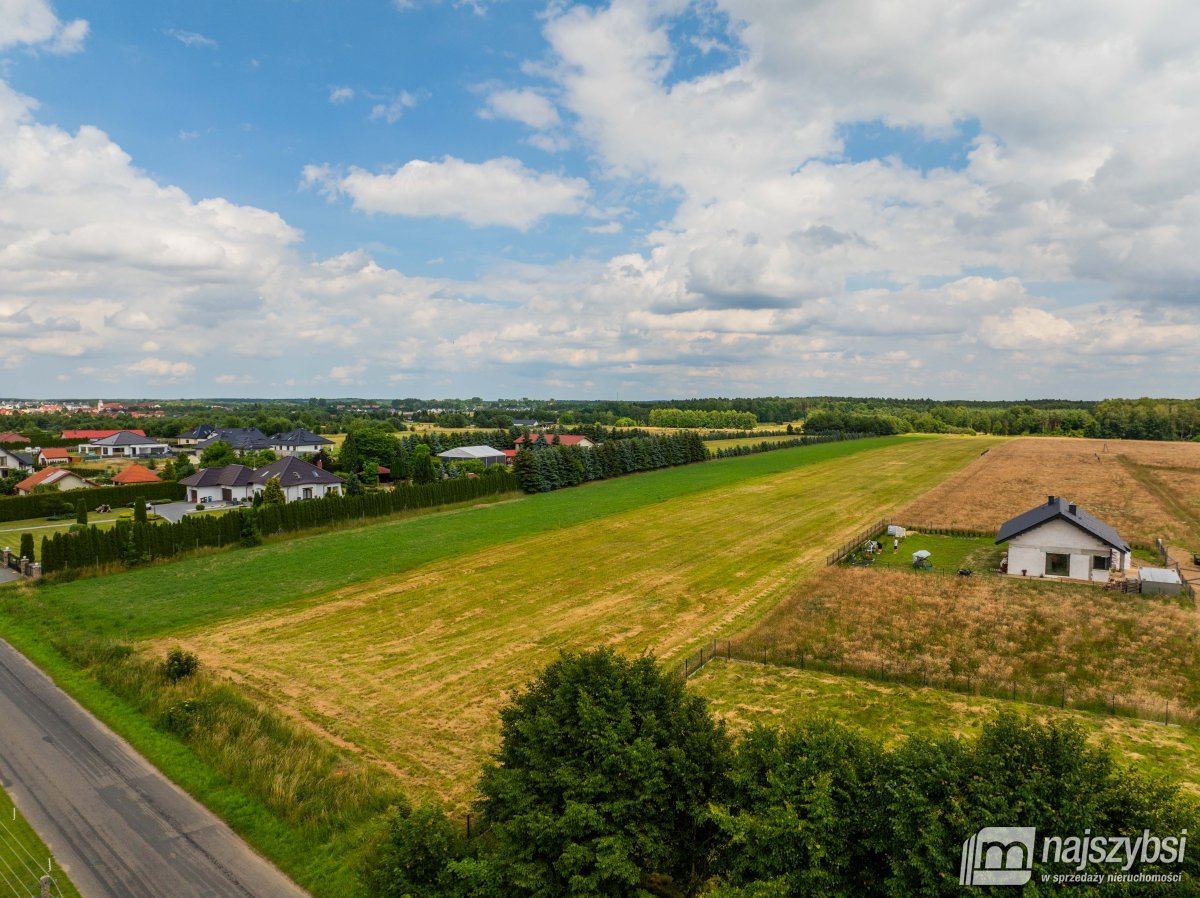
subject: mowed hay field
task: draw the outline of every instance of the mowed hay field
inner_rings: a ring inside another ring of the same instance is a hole
[[[756,723],[782,727],[813,716],[829,717],[891,745],[909,737],[978,736],[983,722],[1003,711],[1013,711],[1042,721],[1071,721],[1077,723],[1094,743],[1108,742],[1119,756],[1147,772],[1168,777],[1186,790],[1200,794],[1200,735],[1194,730],[1142,721],[1048,708],[1044,706],[922,688],[877,683],[790,668],[714,660],[688,681],[689,690],[708,699],[711,709],[737,733]]]
[[[1173,443],[1055,438],[1019,438],[992,449],[972,465],[903,508],[897,518],[916,527],[956,527],[985,530],[997,528],[1004,521],[1044,501],[1048,495],[1061,495],[1114,526],[1127,541],[1150,546],[1155,538],[1200,550],[1200,443]]]
[[[971,676],[1001,689],[1015,683],[1017,693],[1053,695],[1066,688],[1071,704],[1107,705],[1113,700],[1160,714],[1169,703],[1177,714],[1200,715],[1200,648],[1196,609],[1177,600],[1110,593],[1093,586],[982,576],[966,578],[914,571],[828,567],[792,593],[737,642],[746,651],[762,650],[787,657],[802,652],[806,658],[856,668],[942,679]]]
[[[153,652],[176,642],[198,652],[209,669],[219,670],[275,706],[392,768],[414,794],[435,794],[460,806],[471,798],[476,773],[499,733],[498,711],[512,690],[528,681],[563,648],[611,644],[630,654],[650,650],[670,663],[708,639],[753,622],[822,563],[829,547],[945,478],[997,441],[979,437],[893,440],[872,449],[660,501],[606,517],[554,529],[389,576],[332,590],[300,603],[154,641]],[[601,485],[570,491],[579,504]],[[801,461],[815,447],[779,451]],[[750,460],[735,459],[698,466],[697,471]]]

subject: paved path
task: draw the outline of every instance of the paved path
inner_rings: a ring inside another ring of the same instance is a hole
[[[20,580],[23,576],[18,572],[0,563],[0,584]]]
[[[4,641],[0,639],[0,782],[85,898],[302,898],[307,894],[259,856],[214,815],[173,784]]]

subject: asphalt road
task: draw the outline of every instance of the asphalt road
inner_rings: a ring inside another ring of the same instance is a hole
[[[243,842],[227,825],[173,784],[128,745],[78,705],[10,645],[0,639],[0,781],[84,898],[301,898],[305,893]]]

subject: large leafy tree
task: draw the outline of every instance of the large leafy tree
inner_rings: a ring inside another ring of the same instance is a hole
[[[224,441],[219,440],[214,442],[203,450],[200,457],[200,468],[206,468],[221,467],[237,463],[237,458],[230,444]]]
[[[502,741],[494,763],[485,770],[481,782],[483,818],[490,827],[513,894],[547,896],[637,896],[652,892],[667,895],[694,895],[706,879],[716,830],[706,818],[707,805],[720,796],[731,749],[724,729],[711,718],[703,700],[686,692],[683,683],[646,656],[629,661],[607,648],[581,653],[564,653],[502,712]]]

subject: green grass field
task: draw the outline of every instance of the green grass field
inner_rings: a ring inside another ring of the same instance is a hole
[[[6,792],[0,789],[0,895],[34,896],[39,894],[40,879],[49,869],[52,880],[51,895],[55,898],[79,898],[79,894],[67,875],[51,859],[50,852],[13,804]]]
[[[827,547],[969,462],[979,451],[978,440],[904,439],[800,448],[666,472],[551,495],[432,522],[442,557],[357,583],[322,591],[306,601],[237,618],[217,627],[172,632],[156,646],[177,640],[257,694],[395,769],[411,789],[459,803],[470,797],[474,774],[498,734],[497,712],[506,695],[564,648],[610,643],[631,654],[649,650],[670,661],[711,637],[740,629],[763,614],[821,564]],[[419,529],[412,525],[394,530],[395,555],[413,558]],[[449,552],[445,540],[468,546],[463,527],[486,532],[490,541],[467,552]],[[96,609],[92,597],[88,614],[105,619],[112,609]],[[70,605],[79,599],[56,590],[57,601]],[[543,526],[554,509],[556,526]],[[374,540],[378,528],[358,534]]]
[[[275,542],[251,551],[224,551],[97,579],[47,585],[37,592],[47,605],[87,631],[117,638],[152,637],[247,614],[375,578],[395,575],[447,558],[467,555],[545,533],[727,486],[893,447],[908,447],[906,453],[919,455],[942,445],[956,461],[977,449],[978,441],[965,443],[906,437],[827,444],[663,470],[448,513],[374,523],[366,527]]]
[[[711,450],[726,449],[750,445],[758,445],[764,442],[771,443],[783,442],[799,438],[802,435],[798,433],[794,436],[771,436],[759,438],[745,438],[714,440],[705,440],[705,446]]]
[[[738,732],[756,723],[784,726],[806,717],[825,717],[844,723],[890,743],[912,736],[977,736],[984,721],[1002,710],[1013,710],[1038,719],[1073,720],[1083,727],[1095,743],[1107,740],[1118,755],[1148,772],[1170,778],[1192,793],[1200,793],[1200,733],[1187,729],[1138,720],[1050,708],[1046,706],[959,694],[942,690],[875,683],[856,678],[718,659],[708,664],[688,681],[688,689],[710,701],[710,708]]]

